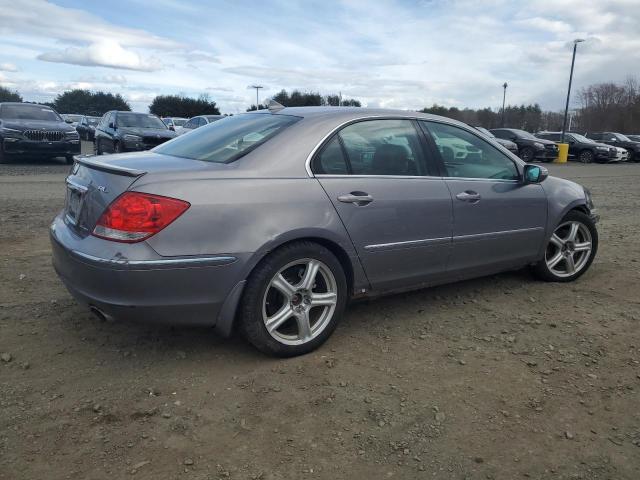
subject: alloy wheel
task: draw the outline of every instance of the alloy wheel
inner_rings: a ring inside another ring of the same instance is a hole
[[[547,247],[545,255],[545,261],[548,268],[552,273],[558,277],[564,278],[572,276],[581,271],[588,264],[592,249],[592,239],[591,234],[586,225],[578,221],[573,220],[562,223],[558,226],[554,232]]]
[[[273,276],[265,292],[262,304],[262,316],[265,327],[271,336],[279,342],[288,345],[300,345],[308,342],[319,336],[330,322],[334,314],[338,300],[338,289],[336,279],[327,265],[316,259],[306,258],[288,263]]]

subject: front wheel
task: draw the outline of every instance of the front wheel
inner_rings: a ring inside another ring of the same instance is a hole
[[[582,150],[579,155],[579,159],[581,163],[592,163],[594,159],[594,155],[592,151],[590,150]]]
[[[523,148],[520,154],[520,158],[524,161],[528,163],[534,161],[535,157],[535,153],[533,149],[529,147],[524,147],[526,148]]]
[[[284,357],[301,355],[312,351],[324,343],[335,329],[344,310],[347,299],[347,288],[345,274],[337,258],[324,246],[308,241],[301,241],[286,245],[274,251],[259,264],[249,278],[245,290],[239,319],[242,332],[253,345],[267,354]]]
[[[572,211],[567,214],[556,228],[547,245],[543,259],[533,266],[533,272],[540,279],[551,282],[569,282],[578,278],[587,271],[596,255],[598,247],[598,232],[592,219],[584,213],[579,211]]]

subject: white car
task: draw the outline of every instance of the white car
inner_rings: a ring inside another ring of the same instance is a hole
[[[181,135],[189,132],[200,127],[224,118],[224,115],[201,115],[190,118],[183,126],[182,129],[179,133]]]
[[[612,161],[619,162],[624,162],[628,161],[629,157],[629,153],[626,149],[619,147],[615,147],[617,151],[617,153],[615,159],[610,160]]]
[[[163,117],[162,120],[169,128],[174,131],[179,135],[182,133],[183,125],[187,122],[187,118],[175,117]]]

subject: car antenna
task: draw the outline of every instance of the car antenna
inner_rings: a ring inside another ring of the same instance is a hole
[[[276,101],[271,99],[268,103],[268,110],[272,113],[276,113],[285,108],[286,107]]]

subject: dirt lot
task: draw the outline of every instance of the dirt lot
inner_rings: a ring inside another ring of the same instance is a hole
[[[640,213],[640,164],[552,166],[552,173],[581,182],[591,189],[601,214],[601,250],[591,270],[575,284],[564,286],[536,282],[523,271],[353,305],[333,337],[318,351],[302,358],[279,360],[263,357],[240,339],[222,340],[206,329],[172,329],[99,321],[72,300],[51,269],[47,227],[63,202],[63,180],[68,166],[50,164],[0,167],[0,353],[0,479],[219,479],[377,478],[496,479],[640,479]]]

